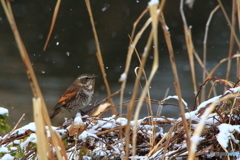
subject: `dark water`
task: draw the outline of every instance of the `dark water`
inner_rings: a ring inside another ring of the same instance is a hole
[[[100,76],[96,82],[94,102],[98,102],[107,96],[102,78],[100,69],[95,54],[96,50],[88,14],[86,8],[84,1],[62,1],[55,27],[46,51],[42,50],[48,33],[55,4],[55,1],[44,1],[35,2],[23,0],[24,1],[12,1],[12,6],[18,28],[28,52],[49,110],[50,112],[58,99],[65,90],[74,80],[79,75],[83,73],[93,73]],[[146,7],[148,1],[91,1],[93,13],[101,47],[105,67],[112,92],[117,91],[121,85],[118,80],[125,67],[125,62],[129,41],[128,35],[131,33],[133,23]],[[8,108],[10,113],[10,122],[13,126],[24,112],[26,113],[25,120],[20,124],[25,124],[32,121],[32,95],[31,91],[22,61],[13,36],[2,8],[0,8],[0,53],[1,57],[0,68],[0,106]],[[187,52],[186,50],[181,17],[179,13],[179,1],[167,1],[164,11],[166,21],[170,30],[178,68],[183,97],[191,108],[194,104],[194,96]],[[209,29],[207,65],[209,71],[223,58],[227,57],[229,45],[229,27],[220,9],[214,16]],[[150,87],[151,98],[159,100],[163,100],[166,90],[170,88],[169,95],[175,95],[175,91],[173,85],[173,76],[168,53],[162,32],[160,27],[159,32],[159,48],[160,62],[158,71]],[[211,11],[217,4],[216,1],[205,0],[205,1],[196,1],[192,10],[185,6],[185,12],[188,24],[192,26],[193,41],[197,52],[202,58],[202,45],[206,22]],[[134,54],[129,75],[124,101],[130,99],[135,77],[134,68],[139,66],[136,56]],[[178,108],[174,106],[165,106],[162,114],[176,117],[180,113]],[[137,45],[138,52],[141,54],[146,43],[149,30],[147,30]],[[224,79],[226,72],[226,64],[224,64],[213,75]],[[202,70],[196,61],[197,82],[199,86],[202,82]],[[235,61],[233,62],[230,81],[236,81]],[[146,72],[149,76],[152,63],[152,55],[150,55],[146,67]],[[223,1],[225,8],[230,16],[231,10],[231,2]],[[140,23],[137,29],[141,28],[148,16],[147,14]],[[146,106],[143,106],[142,116],[146,116]],[[119,102],[119,96],[115,96],[114,100],[117,105]],[[158,106],[153,105],[155,113]],[[177,104],[177,100],[169,101]],[[219,94],[222,92],[221,87]]]

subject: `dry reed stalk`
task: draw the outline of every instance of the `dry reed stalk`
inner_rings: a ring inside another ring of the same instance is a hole
[[[236,58],[239,59],[240,55],[240,54],[237,54],[233,55],[233,56],[229,58],[225,58],[221,60],[220,61],[216,66],[215,64],[215,66],[210,72],[206,78],[207,79],[211,77],[212,77],[213,74],[220,65],[225,62],[229,60],[230,59]]]
[[[237,16],[239,29],[240,31],[240,1],[238,0],[236,6],[237,4]],[[238,59],[237,61],[237,65],[236,68],[237,66],[236,72],[237,70],[237,75],[236,73],[237,77],[235,78],[240,79],[240,59]],[[236,53],[240,54],[239,52]]]
[[[206,67],[207,51],[207,44],[208,32],[210,23],[212,19],[213,14],[218,10],[220,6],[218,4],[211,12],[208,19],[207,24],[206,22],[205,32],[203,44],[203,73],[202,77],[203,75],[202,81],[204,82],[206,78],[206,71],[207,73]],[[203,86],[201,96],[201,102],[205,101],[206,88],[207,87]]]
[[[185,16],[183,9],[183,0],[181,0],[180,5],[180,13],[183,21],[184,31],[185,38],[186,44],[187,49],[188,53],[190,66],[192,78],[193,87],[194,91],[194,93],[197,93],[197,87],[195,71],[194,62],[193,53],[194,55],[194,47],[192,41],[191,32],[191,28],[189,27],[188,26]],[[197,104],[199,104],[198,98],[197,100]]]
[[[146,101],[148,109],[148,115],[152,116],[153,114],[152,110],[151,103],[148,103],[151,101]],[[136,48],[135,49],[135,50],[138,60],[140,64],[140,66],[143,66],[141,59],[138,52]],[[144,73],[142,73],[146,81],[147,81],[147,78],[146,73],[144,68],[141,69],[143,69],[142,72]],[[137,78],[138,74],[138,71],[139,67],[136,67],[134,71]],[[148,98],[151,99],[150,93],[148,89],[147,94]],[[139,80],[139,84],[141,88],[142,90],[143,88],[140,81]],[[145,56],[143,63],[144,61],[144,66],[146,62],[146,57]]]
[[[40,113],[41,113],[41,109],[42,105],[41,100],[38,96],[37,98],[33,98],[34,117],[35,125],[36,123],[36,128],[37,142],[38,140],[37,147],[37,153],[40,160],[54,159],[53,158],[53,153],[52,153],[47,140],[47,134],[45,134],[45,126],[43,118]],[[57,157],[60,158],[62,157]]]
[[[231,32],[231,36],[233,36],[238,48],[240,48],[240,43],[235,31],[235,15],[233,15],[234,14],[236,9],[235,8],[236,5],[233,4],[236,4],[234,0],[233,0],[232,19],[233,17],[234,19],[232,23],[230,22],[232,21],[230,21],[223,5],[222,4],[221,0],[218,0],[218,2],[221,8],[226,20],[227,20],[227,22],[230,27]],[[239,79],[240,71],[240,59],[237,59],[237,66],[236,70],[237,72],[236,76],[238,80]],[[230,70],[231,60],[229,59],[227,68],[227,73],[229,72],[230,74]],[[232,48],[230,48],[229,53],[229,57],[230,59],[231,49]],[[230,44],[230,47],[231,47],[231,46],[234,41],[232,40]],[[239,14],[239,6],[238,8],[238,16]],[[226,78],[228,78],[228,76],[226,73]],[[239,54],[238,51],[237,53]]]
[[[139,22],[143,17],[149,10],[149,8],[146,8],[137,19],[134,23],[133,25],[133,29],[131,35],[131,39],[134,39],[135,37],[134,38],[136,27],[137,26]],[[132,40],[130,43],[131,45]]]
[[[120,108],[122,107],[123,97],[123,95],[125,88],[127,80],[127,77],[129,70],[131,62],[132,55],[136,45],[141,36],[145,30],[149,25],[151,23],[151,19],[148,19],[145,23],[143,27],[141,29],[136,35],[132,43],[130,44],[129,49],[127,55],[126,63],[124,73],[122,73],[126,75],[126,77],[122,83],[121,87],[120,100]],[[130,141],[129,138],[130,127],[130,123],[133,111],[135,101],[139,84],[140,79],[145,63],[142,62],[142,66],[139,67],[138,75],[135,80],[134,87],[132,94],[131,100],[129,105],[127,109],[127,116],[128,122],[125,133],[126,139],[126,157],[128,157],[129,153],[129,147],[128,145]],[[146,60],[149,50],[149,48],[146,48],[142,56],[143,60],[145,59]],[[151,40],[148,40],[148,44],[149,42]],[[150,37],[149,39],[151,39]]]
[[[203,114],[203,116],[201,116],[201,120],[200,121],[197,125],[193,134],[191,143],[191,147],[189,151],[189,153],[188,160],[194,160],[195,158],[195,153],[197,148],[198,142],[199,137],[200,137],[202,132],[204,129],[205,124],[208,117],[213,111],[214,110],[216,105],[223,101],[227,100],[231,98],[235,98],[236,99],[237,95],[238,97],[240,93],[232,93],[234,94],[229,94],[223,97],[222,97],[215,101],[210,104]],[[222,147],[226,152],[226,150],[222,145]]]
[[[62,142],[59,137],[55,136],[55,135],[51,127],[51,124],[46,107],[46,105],[39,86],[37,80],[36,76],[32,67],[28,54],[17,28],[12,11],[10,1],[1,0],[1,2],[8,20],[10,24],[16,42],[25,67],[26,67],[26,71],[34,97],[39,97],[41,100],[41,104],[38,109],[41,112],[38,112],[39,116],[39,117],[43,117],[43,122],[45,126],[48,126],[50,133],[51,134],[50,139],[52,139],[54,142],[54,139],[59,141],[59,144],[55,143],[53,145],[56,149],[57,154],[60,155],[60,154],[59,150],[57,146],[61,145]],[[45,142],[42,141],[42,143],[47,143],[48,141],[48,139],[43,139]],[[37,124],[40,121],[36,121],[36,126],[37,125],[41,125],[42,124]],[[44,128],[44,133],[46,133],[46,128]],[[36,132],[42,132],[40,130]]]
[[[236,5],[236,1],[234,0],[232,2],[232,18],[231,16],[233,30],[235,30],[236,22],[236,17],[235,15],[237,10]],[[228,57],[231,57],[233,53],[234,43],[234,35],[232,30],[231,29],[230,37],[229,48]],[[230,79],[229,78],[231,67],[231,61],[232,63],[231,59],[229,59],[227,64],[226,73],[226,80]]]
[[[238,47],[239,49],[240,47],[240,43],[235,31],[233,26],[230,20],[229,19],[224,7],[221,1],[222,0],[218,0],[218,2],[224,15],[227,22],[230,28],[231,32],[233,35],[235,40]]]
[[[155,124],[153,125],[162,124],[169,124],[173,122],[174,121],[171,121],[167,119],[164,120],[151,122],[141,122],[141,124],[139,124],[143,126],[146,125],[150,125]],[[125,129],[127,125],[122,125],[124,126],[120,126],[106,130],[100,132],[99,131],[96,135],[100,136],[98,135],[103,135],[108,133],[111,132],[124,129],[124,127]],[[162,139],[161,140],[162,142]]]
[[[148,154],[148,157],[152,156],[156,151],[158,151],[164,147],[163,143],[164,144],[165,143],[164,140],[166,140],[170,138],[171,136],[170,135],[172,134],[173,130],[175,127],[176,126],[172,126],[169,130],[162,138],[159,142],[155,145],[154,146],[150,151]],[[163,156],[164,158],[164,153]],[[166,146],[165,148],[167,148]]]
[[[221,82],[223,82],[231,87],[231,88],[235,86],[234,85],[233,83],[223,79],[219,79],[221,80],[217,80],[213,82],[211,81],[212,86],[211,87],[208,94],[207,98],[209,99],[210,98],[212,93],[215,88],[217,82],[223,83]]]
[[[130,38],[130,42],[129,47],[133,44],[133,39],[135,39],[136,38],[135,31],[137,25],[142,18],[148,11],[150,9],[146,8],[141,14],[138,18],[134,23],[133,25],[133,29],[130,37],[128,38]],[[121,90],[123,91],[120,93],[120,115],[122,115],[122,104],[123,100],[124,92],[122,92],[125,90]],[[125,89],[127,79],[126,77],[125,84],[123,81],[121,88],[121,89]],[[128,73],[129,67],[128,65],[128,69],[126,68],[127,66],[125,66],[125,70],[124,72],[125,74]],[[129,62],[131,61],[131,56],[130,59],[130,61],[126,60]],[[134,46],[134,50],[136,51],[136,49]],[[139,61],[141,64],[140,60]],[[129,55],[129,51],[128,54]],[[140,79],[139,80],[140,82]],[[130,57],[131,55],[132,56],[131,54]]]
[[[57,3],[56,3],[53,16],[50,28],[46,41],[44,45],[43,51],[45,51],[49,42],[53,29],[55,24],[59,9],[61,1],[62,0],[57,0]]]
[[[150,5],[149,8],[152,25],[151,36],[152,34],[153,43],[154,47],[154,51],[153,56],[154,54],[152,69],[149,77],[147,81],[146,79],[146,84],[140,96],[139,102],[138,102],[135,113],[134,118],[133,135],[132,152],[132,156],[134,156],[136,155],[136,151],[137,131],[137,121],[139,118],[140,111],[144,100],[146,96],[150,86],[152,80],[158,68],[159,64],[159,60],[158,39],[158,19],[159,13],[157,12],[158,6],[157,4],[153,5]],[[148,43],[146,47],[149,48],[151,47],[151,43]],[[153,142],[149,142],[152,143],[153,145]],[[164,1],[161,2],[164,3]]]
[[[111,92],[108,82],[106,75],[106,71],[105,70],[102,56],[99,42],[97,33],[94,22],[92,13],[91,8],[90,2],[89,0],[85,0],[85,1],[88,11],[93,32],[95,40],[97,50],[96,54],[99,64],[102,74],[103,78],[106,88],[108,95],[109,97],[111,94]],[[111,110],[112,114],[116,115],[117,114],[117,110],[114,107],[114,103],[112,98],[109,99],[109,100],[111,104]]]
[[[182,116],[183,123],[187,137],[186,136],[187,147],[191,146],[190,145],[190,136],[188,132],[188,127],[187,122],[185,116],[184,106],[182,102],[182,97],[180,85],[179,80],[177,69],[175,61],[174,53],[171,40],[169,31],[167,29],[167,25],[166,25],[164,17],[162,13],[161,14],[160,21],[161,23],[165,38],[166,43],[168,48],[170,60],[174,77],[174,84],[176,93],[178,97],[178,101],[181,113],[181,118]]]
[[[208,74],[209,76],[209,72],[207,71],[205,66],[200,58],[196,52],[194,52],[194,55],[197,61],[207,76]],[[213,95],[216,96],[217,96],[216,90],[214,86],[213,91]],[[211,84],[213,84],[212,81]],[[206,79],[206,78],[205,77],[205,79]],[[204,79],[204,81],[205,81],[205,80]],[[194,109],[194,108],[193,107],[193,109]]]

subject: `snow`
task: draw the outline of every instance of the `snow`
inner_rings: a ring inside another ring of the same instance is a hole
[[[116,117],[116,115],[112,115],[112,116],[107,118],[103,118],[103,120],[98,120],[98,127],[99,127],[106,129],[110,129],[116,127],[116,122],[114,118]]]
[[[8,112],[9,114],[8,109],[1,107],[0,108],[0,115],[4,115],[5,114],[9,115]]]
[[[116,120],[116,123],[120,125],[121,126],[127,125],[128,120],[126,118],[120,117]]]
[[[35,133],[34,133],[30,134],[30,135],[25,141],[20,144],[21,148],[25,150],[29,143],[36,143],[37,141],[37,139],[35,138],[37,138]]]
[[[159,4],[159,0],[150,0],[148,4],[150,6],[154,5],[158,5]]]
[[[7,147],[1,146],[0,147],[0,152],[7,153],[9,152]]]
[[[9,154],[5,154],[1,159],[2,160],[14,160],[14,157]]]
[[[191,138],[191,142],[197,143],[197,144],[201,141],[205,139],[203,137],[193,136]]]
[[[232,93],[236,93],[240,91],[240,85],[239,87],[233,88],[228,89],[224,94],[225,95]]]
[[[125,81],[127,77],[126,73],[122,73],[124,74],[121,74],[121,76],[119,80],[121,82]]]
[[[16,144],[20,144],[20,140],[14,140],[13,143]]]
[[[139,126],[142,122],[144,120],[140,119],[136,121],[137,122],[137,126]],[[130,124],[133,128],[134,124],[135,126],[135,121],[131,121]]]
[[[169,96],[164,100],[173,99],[177,99],[178,100],[179,99],[177,95],[173,95],[175,96]],[[187,108],[188,105],[183,98],[182,101],[185,107],[186,106]]]
[[[146,156],[130,156],[129,159],[133,160],[131,159],[136,160],[136,159],[139,160],[145,160],[149,158]]]
[[[60,129],[57,127],[52,126],[52,129],[58,133],[58,134],[62,136],[67,134],[67,130],[65,129]],[[48,130],[48,127],[46,126],[47,133],[49,133],[48,136],[49,138],[50,134]]]
[[[36,127],[34,122],[33,122],[29,123],[29,124],[22,127],[14,131],[12,134],[16,134],[17,133],[18,134],[22,134],[26,132],[24,131],[30,130],[34,132],[36,131]]]
[[[166,25],[165,24],[165,28],[168,32],[169,31],[169,27]]]
[[[234,55],[232,56],[234,57],[240,57],[240,54],[236,54]]]
[[[237,145],[239,142],[239,140],[236,140],[232,133],[235,130],[240,133],[240,125],[223,124],[222,124],[218,126],[217,126],[220,132],[217,136],[217,140],[221,146],[225,147],[226,148],[228,147],[228,143],[229,139],[232,139]]]
[[[208,118],[205,123],[209,125],[215,124],[216,123],[220,121],[220,120],[219,116],[215,113],[213,113],[209,115]]]
[[[196,110],[189,112],[185,113],[185,115],[186,119],[190,119],[198,122],[199,120],[200,122],[200,119],[197,115],[200,109],[201,109],[207,106],[207,105],[212,103],[218,100],[223,96],[221,95],[214,97],[203,102],[198,106]],[[183,121],[182,120],[181,116],[176,122],[178,123],[179,121]],[[203,113],[202,118],[204,115]]]
[[[83,141],[86,142],[87,137],[91,137],[98,138],[96,135],[91,133],[87,131],[83,131],[79,136],[78,138]]]
[[[101,9],[102,11],[103,12],[107,10],[110,6],[109,4],[105,4],[103,8]]]
[[[214,102],[218,100],[223,96],[221,95],[214,97],[201,103],[197,108],[196,111],[197,112],[201,109],[205,107],[209,104]]]
[[[83,123],[82,118],[80,113],[77,113],[75,118],[74,121],[74,125],[82,125]]]
[[[70,56],[70,52],[66,52],[66,55],[69,56]]]

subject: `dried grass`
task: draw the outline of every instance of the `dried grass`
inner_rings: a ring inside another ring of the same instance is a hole
[[[235,32],[235,13],[240,16],[239,1],[233,1],[232,24],[228,17],[225,10],[220,0],[217,0],[219,4],[212,11],[206,24],[205,34],[203,44],[203,60],[201,60],[194,48],[191,32],[191,28],[187,24],[183,9],[184,1],[180,1],[180,11],[183,23],[185,38],[191,71],[194,91],[196,93],[194,110],[185,113],[185,107],[183,103],[180,84],[174,54],[174,50],[169,31],[162,11],[166,2],[164,0],[158,5],[152,5],[145,9],[133,25],[133,29],[130,39],[125,68],[123,74],[127,78],[119,79],[122,84],[120,90],[112,94],[105,75],[105,71],[96,30],[93,23],[93,17],[89,0],[85,1],[87,6],[97,47],[97,56],[107,90],[109,96],[91,108],[87,113],[90,115],[90,111],[101,105],[110,108],[105,108],[96,112],[90,116],[83,117],[84,124],[76,124],[72,122],[66,122],[53,131],[48,116],[41,92],[39,88],[27,53],[19,34],[11,11],[11,7],[9,1],[1,0],[4,9],[10,23],[24,63],[25,64],[35,98],[33,98],[34,116],[36,127],[37,139],[42,143],[37,143],[38,149],[30,144],[21,159],[37,158],[42,159],[53,159],[54,156],[58,159],[77,158],[81,159],[84,155],[94,159],[124,159],[133,158],[137,155],[147,159],[171,159],[182,158],[187,159],[206,158],[210,153],[223,152],[236,152],[240,150],[239,146],[235,140],[240,138],[240,133],[235,130],[229,134],[233,136],[228,140],[229,148],[224,147],[218,140],[219,128],[222,124],[235,125],[239,125],[240,103],[240,88],[239,81],[234,83],[229,81],[229,74],[232,64],[232,60],[236,59],[237,63],[237,69],[236,74],[239,80],[240,71],[239,62],[239,52],[233,54],[233,47],[235,42],[239,48],[240,46],[239,40]],[[167,98],[161,101],[151,99],[149,87],[159,65],[159,49],[158,25],[162,28],[170,59],[175,82],[173,82],[178,100],[178,104],[169,104],[165,102]],[[208,30],[211,20],[215,13],[220,7],[230,27],[231,32],[230,39],[230,47],[228,56],[220,61],[209,73],[206,69],[207,53],[207,42]],[[124,92],[126,85],[133,54],[135,51],[139,61],[139,66],[135,71],[136,76],[131,99],[123,103]],[[166,118],[159,116],[154,116],[151,107],[152,104],[158,104],[160,109],[168,105],[175,105],[180,107],[181,117],[176,119]],[[18,126],[0,141],[0,145],[8,145],[17,140],[25,141],[34,131],[28,130],[20,134],[15,131]],[[149,26],[151,30],[148,37],[143,54],[139,56],[136,46],[140,38]],[[223,62],[228,62],[227,69],[226,79],[220,79],[216,77],[211,77]],[[202,84],[198,90],[197,83],[202,80],[196,79],[195,67],[195,60],[199,63],[203,70],[203,77]],[[152,47],[154,46],[152,68],[148,78],[145,70],[145,66]],[[139,119],[139,114],[145,101],[149,109],[149,115],[142,119]],[[146,13],[150,13],[149,18],[145,22],[142,28],[138,32],[136,28],[139,22]],[[221,95],[217,96],[215,83],[218,83],[225,88],[226,92]],[[48,37],[49,40],[56,18],[60,2],[58,1]],[[140,86],[140,80],[143,75],[146,81],[139,98],[136,97]],[[112,100],[120,91],[120,101],[119,105],[115,105]],[[102,115],[111,110],[113,115],[110,117],[102,117]],[[122,113],[122,108],[127,106],[127,112],[126,119]],[[170,126],[169,131],[164,134],[163,129],[164,126]],[[205,87],[208,82],[211,82],[212,86],[209,90]],[[83,138],[83,133],[89,133],[89,136]],[[117,114],[116,108],[120,107],[120,114]],[[189,1],[189,5],[193,6],[193,1]],[[225,158],[230,159],[230,155]],[[205,100],[207,96],[209,100]],[[47,130],[45,126],[49,126]],[[46,136],[50,132],[50,136]]]

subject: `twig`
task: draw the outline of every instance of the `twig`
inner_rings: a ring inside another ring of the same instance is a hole
[[[83,113],[86,114],[90,112],[97,107],[103,103],[105,103],[106,102],[114,96],[118,94],[121,90],[120,88],[119,90],[115,92],[109,96],[98,103],[92,107],[88,110]]]
[[[206,24],[204,39],[203,44],[203,71],[204,69],[203,76],[203,80],[201,81],[205,81],[206,77],[206,72],[205,74],[206,69],[206,65],[207,49],[207,44],[206,46],[207,42],[208,35],[209,25],[210,23],[213,15],[217,10],[220,6],[219,5],[215,7],[211,12],[208,20]],[[202,103],[205,99],[205,87],[203,87],[201,97],[201,101]]]
[[[45,51],[49,41],[54,27],[58,13],[61,1],[62,0],[57,0],[56,6],[55,7],[53,16],[49,32],[44,46],[43,51]]]
[[[181,0],[180,5],[180,11],[184,26],[185,36],[186,43],[188,50],[189,59],[191,68],[192,78],[194,91],[196,91],[196,82],[194,69],[193,65],[193,55],[192,57],[193,51],[193,46],[190,33],[188,28],[184,13],[183,8],[183,0]],[[183,122],[184,127],[186,135],[187,150],[189,151],[190,149],[190,137],[187,123],[184,110],[184,107],[181,101],[182,96],[181,95],[181,91],[179,86],[180,84],[176,82],[175,81],[174,85],[176,89],[177,95],[181,97],[178,97],[180,107],[181,115]]]

